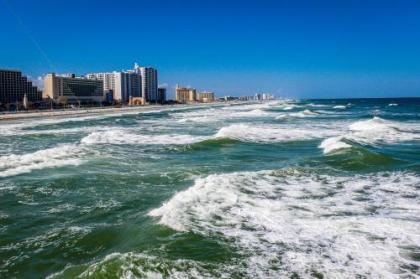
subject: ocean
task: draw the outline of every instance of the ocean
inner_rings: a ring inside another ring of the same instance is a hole
[[[146,112],[124,112],[78,117],[31,119],[16,121],[0,122],[0,278],[379,278],[420,278],[420,98],[395,99],[283,100],[255,103],[159,108]]]

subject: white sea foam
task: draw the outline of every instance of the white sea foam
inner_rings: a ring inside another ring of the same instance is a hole
[[[391,103],[387,105],[391,107],[392,106],[398,106],[398,104],[396,103]]]
[[[89,278],[98,276],[107,278],[114,277],[117,273],[119,278],[125,279],[142,278],[156,279],[169,278],[177,279],[184,278],[214,278],[219,276],[212,275],[198,262],[191,260],[179,259],[181,260],[171,260],[142,253],[136,253],[130,252],[128,253],[112,253],[106,256],[102,260],[87,266],[68,266],[62,271],[51,275],[47,277],[48,279],[74,277],[76,273],[78,278]]]
[[[352,146],[342,141],[343,137],[339,136],[336,137],[333,137],[323,140],[319,147],[323,149],[324,154],[326,154],[338,151],[339,150],[350,148]]]
[[[328,107],[328,105],[324,104],[317,104],[309,103],[311,104],[306,105],[310,107],[320,108],[324,107]]]
[[[363,144],[370,144],[385,143],[390,144],[398,142],[416,141],[420,140],[420,125],[416,123],[405,123],[386,120],[378,117],[367,120],[361,120],[349,125],[348,130],[341,136],[327,139],[323,141],[319,147],[324,149],[324,153],[330,153],[342,149],[351,147],[352,146],[342,141],[345,139]]]
[[[81,157],[84,153],[80,146],[72,144],[64,144],[55,147],[37,151],[36,152],[19,155],[11,154],[13,155],[0,156],[0,177],[7,177],[42,169],[47,168],[51,168],[69,165],[80,165],[83,161]]]
[[[285,142],[307,140],[325,137],[328,136],[336,135],[337,132],[324,126],[325,127],[313,127],[303,128],[298,126],[296,127],[289,125],[259,125],[237,124],[227,126],[220,129],[215,136],[217,138],[228,138],[242,141],[257,142]]]
[[[348,107],[344,105],[337,105],[332,108],[337,109],[345,109]]]
[[[311,111],[311,110],[306,109],[304,110],[299,112],[293,113],[288,114],[293,117],[304,118],[309,117],[313,117],[319,115],[319,113]]]
[[[221,122],[230,119],[250,118],[263,117],[274,117],[279,114],[272,112],[263,110],[264,107],[267,107],[267,104],[262,105],[260,104],[258,105],[238,106],[230,107],[226,107],[222,109],[214,109],[214,108],[203,110],[199,110],[177,113],[172,113],[171,116],[181,123],[195,122],[198,123]]]
[[[413,174],[396,172],[346,177],[335,177],[316,173],[293,170],[252,172],[212,175],[196,180],[193,186],[175,195],[161,207],[151,211],[149,215],[158,218],[160,223],[179,231],[190,231],[208,236],[221,235],[235,243],[239,252],[243,253],[244,261],[235,267],[251,278],[270,278],[289,277],[294,274],[307,279],[315,272],[321,273],[325,278],[350,278],[354,277],[383,278],[398,278],[403,275],[414,276],[415,270],[419,268],[419,263],[406,247],[420,247],[420,225],[418,221],[420,210],[416,187],[420,182],[420,178]],[[410,271],[408,265],[414,266]]]
[[[113,144],[117,145],[122,144],[133,144],[156,145],[176,145],[191,144],[202,141],[208,139],[208,137],[176,134],[166,134],[152,135],[135,133],[135,132],[124,129],[113,129],[108,131],[98,132],[94,132],[83,138],[82,137],[81,143],[90,145],[93,144]]]

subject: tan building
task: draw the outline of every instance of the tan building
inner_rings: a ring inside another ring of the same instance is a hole
[[[194,88],[180,87],[177,84],[176,91],[176,101],[180,103],[183,103],[194,102],[197,100],[196,95],[196,91]]]
[[[198,101],[201,102],[207,103],[210,102],[214,102],[215,100],[215,96],[213,92],[202,92],[198,93]]]
[[[49,98],[53,99],[57,101],[68,103],[93,103],[102,102],[104,99],[104,88],[102,80],[96,80],[88,79],[80,77],[75,77],[75,75],[65,76],[58,76],[53,73],[51,74],[47,74],[44,78],[44,85],[43,98]]]

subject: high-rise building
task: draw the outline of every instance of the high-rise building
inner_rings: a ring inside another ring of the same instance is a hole
[[[177,85],[176,88],[176,101],[180,103],[196,102],[196,89],[192,88],[185,87],[181,87]]]
[[[104,98],[104,88],[102,80],[89,79],[82,77],[75,77],[75,75],[63,76],[58,76],[53,73],[51,74],[47,74],[44,78],[44,87],[43,98],[51,98],[60,102],[69,103],[95,103],[102,102]]]
[[[36,86],[33,86],[32,82],[27,79],[20,71],[10,70],[4,70],[0,69],[0,103],[1,105],[20,102],[19,103],[23,102],[25,94],[28,101],[31,102],[37,102],[42,100],[42,94]]]
[[[101,80],[103,83],[105,94],[112,92],[113,96],[113,100],[118,102],[125,103],[129,102],[130,97],[135,98],[142,97],[142,82],[140,74],[138,74],[132,71],[125,72],[99,73],[92,73],[85,76],[89,79],[97,80]]]
[[[202,92],[198,93],[198,101],[201,102],[214,102],[215,98],[215,96],[213,92]]]
[[[142,79],[142,94],[146,101],[150,103],[154,103],[158,102],[158,79],[157,70],[151,67],[141,67],[136,63],[135,62],[134,71],[134,72],[140,74]]]
[[[157,102],[161,104],[165,103],[166,99],[166,88],[160,87],[158,89],[158,98]]]

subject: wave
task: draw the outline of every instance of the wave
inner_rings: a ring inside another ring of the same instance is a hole
[[[311,103],[306,106],[318,108],[329,107],[328,105],[324,104],[317,104]]]
[[[314,139],[334,135],[336,132],[330,129],[324,129],[320,127],[317,129],[313,127],[309,128],[292,127],[289,125],[262,125],[234,124],[220,129],[215,136],[215,138],[227,138],[247,142],[265,143],[263,142],[288,142],[306,140]]]
[[[348,107],[344,105],[337,105],[332,107],[334,108],[332,109],[345,109]]]
[[[224,174],[216,174],[194,180],[194,185],[182,192],[176,194],[160,207],[150,211],[148,215],[158,219],[159,223],[180,232],[190,232],[207,236],[222,236],[242,254],[243,262],[239,262],[233,269],[241,269],[241,273],[251,278],[267,277],[274,278],[296,276],[305,278],[316,273],[328,278],[374,277],[379,278],[393,278],[403,273],[409,277],[414,275],[419,266],[417,256],[405,247],[420,247],[420,235],[412,233],[420,230],[418,219],[420,208],[416,199],[420,177],[414,174],[400,172],[384,173],[369,175],[339,176],[319,175],[311,172],[294,169],[286,169],[277,171],[243,172]]]
[[[172,118],[176,119],[180,123],[204,123],[219,122],[224,121],[230,119],[251,118],[260,117],[275,117],[277,114],[273,112],[266,111],[259,106],[252,106],[252,109],[250,111],[250,106],[247,106],[247,110],[242,107],[239,109],[229,109],[225,108],[221,110],[215,109],[209,109],[178,113],[171,113]]]
[[[303,118],[316,116],[320,114],[319,113],[311,111],[311,110],[306,109],[304,110],[299,112],[293,113],[288,114],[293,117]]]
[[[13,154],[0,157],[0,177],[14,176],[20,174],[32,172],[34,170],[38,170],[46,168],[51,168],[69,165],[77,166],[83,163],[82,156],[84,153],[80,146],[73,144],[64,144],[56,147],[41,150],[31,153],[20,155]]]
[[[117,276],[119,278],[220,278],[221,274],[214,272],[210,272],[204,267],[212,266],[209,264],[205,265],[195,261],[183,259],[181,260],[172,260],[143,253],[137,253],[129,252],[127,253],[113,253],[108,255],[102,260],[91,265],[69,266],[62,271],[48,276],[47,279],[60,278],[89,278],[94,277],[113,278]]]
[[[373,119],[358,121],[348,126],[348,132],[341,136],[325,139],[319,147],[323,149],[325,154],[353,147],[344,141],[351,141],[363,144],[391,143],[412,141],[416,141],[420,140],[420,125],[415,123],[405,123],[386,120],[375,116]]]
[[[89,145],[96,144],[113,144],[117,145],[124,144],[134,144],[157,145],[169,145],[167,144],[178,145],[189,144],[196,143],[208,139],[208,137],[202,136],[183,135],[177,134],[165,134],[155,135],[137,134],[129,131],[125,129],[115,129],[111,130],[102,132],[96,132],[92,133],[85,137],[81,139],[81,143]]]
[[[338,151],[339,150],[350,148],[352,147],[351,145],[346,143],[342,141],[344,137],[340,136],[336,136],[338,137],[333,137],[323,140],[319,147],[323,149],[324,154],[326,154]]]

